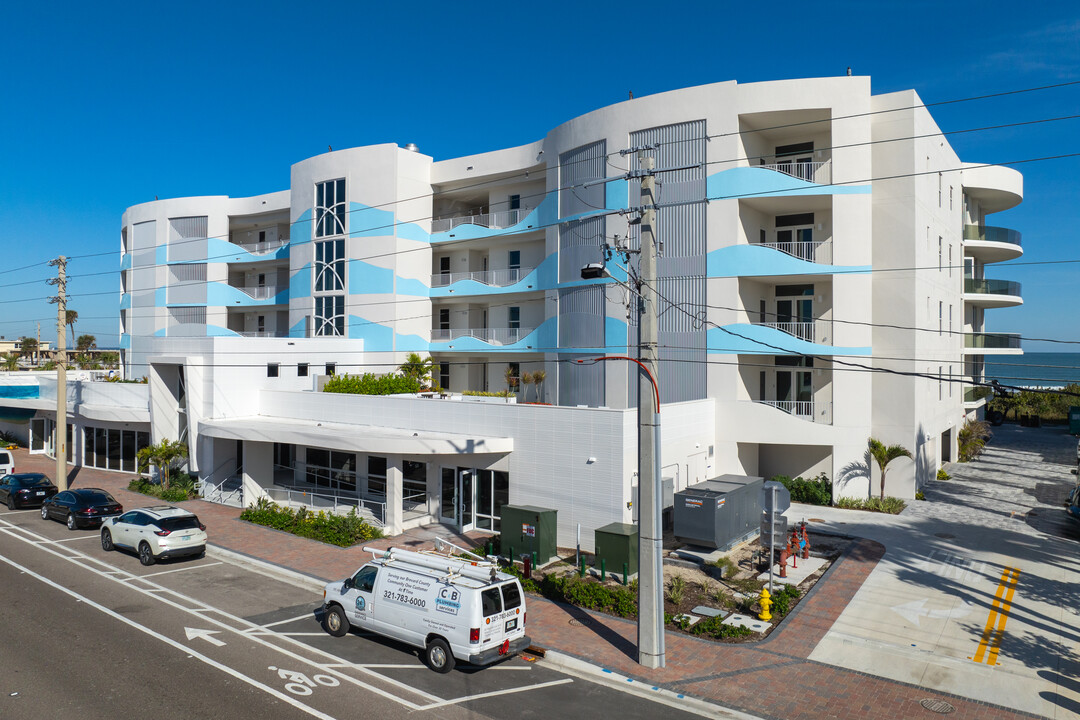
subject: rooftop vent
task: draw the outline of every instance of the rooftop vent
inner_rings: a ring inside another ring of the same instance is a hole
[[[413,143],[407,143],[404,147],[405,150],[413,152],[419,152],[419,148],[417,144]]]

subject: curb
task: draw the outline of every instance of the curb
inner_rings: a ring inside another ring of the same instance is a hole
[[[536,662],[574,676],[658,703],[706,717],[717,718],[723,720],[761,720],[761,717],[734,710],[646,682],[634,679],[599,666],[594,665],[569,655],[554,651],[546,651],[544,657]]]

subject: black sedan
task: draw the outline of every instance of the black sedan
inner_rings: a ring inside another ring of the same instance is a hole
[[[81,488],[61,492],[48,499],[42,506],[41,511],[42,519],[57,519],[66,522],[68,528],[72,530],[85,527],[94,528],[99,527],[106,518],[121,514],[124,508],[106,491],[96,488]]]
[[[18,473],[7,475],[0,479],[0,501],[5,501],[10,510],[24,507],[41,505],[49,498],[57,493],[58,489],[47,476],[41,473]]]

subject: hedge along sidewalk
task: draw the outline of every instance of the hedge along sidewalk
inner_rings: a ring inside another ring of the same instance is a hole
[[[255,524],[341,547],[349,547],[366,541],[383,537],[381,530],[369,524],[357,515],[354,507],[347,516],[323,512],[313,513],[304,508],[294,510],[273,503],[262,497],[258,502],[244,509],[240,514],[240,519]]]

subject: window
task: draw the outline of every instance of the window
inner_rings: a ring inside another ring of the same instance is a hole
[[[953,210],[953,206],[954,190],[953,186],[950,185],[949,190],[949,207],[950,211]]]
[[[520,307],[514,306],[508,307],[508,327],[512,330],[516,330],[520,329]]]
[[[329,376],[335,375],[336,371],[336,363],[331,362],[325,364],[325,374]]]
[[[314,288],[316,292],[327,292],[342,291],[345,286],[344,280],[345,276],[344,239],[331,240],[315,242],[315,259],[313,267],[314,274]]]
[[[943,334],[943,302],[939,301],[938,315],[939,325],[939,336]]]
[[[427,463],[405,460],[402,467],[403,481],[403,500],[408,506],[425,505],[427,496]]]
[[[439,365],[439,385],[441,389],[445,391],[450,389],[450,365],[448,362],[444,362]]]
[[[482,591],[481,595],[483,615],[486,618],[502,612],[502,600],[499,586]]]
[[[344,296],[340,295],[315,296],[315,336],[345,336]]]
[[[948,394],[950,398],[953,396],[953,386],[954,384],[952,380],[953,376],[953,369],[951,364],[948,371],[949,378],[948,387]]]
[[[367,492],[372,495],[385,497],[386,493],[387,460],[385,457],[373,456],[368,456],[367,479]]]
[[[953,306],[951,303],[948,309],[948,326],[949,334],[952,335],[953,331]]]
[[[516,583],[508,583],[501,586],[504,605],[505,609],[508,610],[519,607],[521,603],[521,596],[519,588]]]
[[[766,229],[762,228],[759,231],[759,242],[764,245],[767,241],[767,233]]]
[[[362,592],[372,592],[374,587],[375,582],[377,575],[377,567],[368,565],[362,568],[354,575],[352,584],[354,588]]]
[[[515,282],[519,279],[521,264],[521,253],[518,249],[512,251],[508,251],[508,265],[510,280]]]
[[[261,334],[261,333],[265,333],[265,315],[257,315],[257,332]]]
[[[345,179],[338,179],[315,184],[315,205],[314,210],[315,218],[314,233],[316,238],[329,237],[346,234],[346,224]]]
[[[450,330],[450,312],[449,308],[439,308],[439,330]]]
[[[943,399],[943,366],[938,366],[938,381],[939,401]]]
[[[939,208],[943,207],[942,206],[942,173],[938,171],[938,198]]]
[[[298,363],[297,368],[297,377],[308,377],[308,363]]]
[[[520,209],[521,205],[521,198],[520,194],[509,195],[508,204],[508,209],[512,210],[516,210]]]
[[[943,240],[942,236],[938,236],[938,266],[940,272],[943,268]]]
[[[274,378],[279,376],[279,363],[267,363],[267,377]]]
[[[949,277],[951,278],[953,274],[953,247],[951,243],[948,246],[948,269]]]

